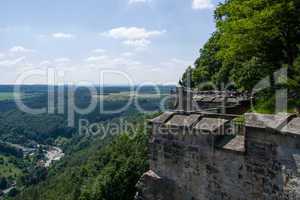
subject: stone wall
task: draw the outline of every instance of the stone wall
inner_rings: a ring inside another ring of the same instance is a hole
[[[291,128],[292,124],[291,116],[286,116],[281,122],[277,122],[276,119],[272,119],[270,124],[259,125],[261,124],[252,124],[250,120],[246,130],[246,145],[247,149],[246,164],[248,169],[248,173],[252,174],[252,178],[254,179],[254,187],[256,188],[254,195],[259,197],[262,199],[300,199],[300,155],[300,135],[297,133],[293,133]],[[300,129],[297,129],[299,133]]]
[[[242,114],[249,110],[251,104],[249,95],[243,94],[239,94],[234,92],[214,91],[196,91],[181,87],[177,87],[176,90],[171,92],[171,98],[170,104],[171,104],[170,108],[174,110],[183,111],[199,111],[199,110],[212,112],[217,113],[238,114]]]
[[[153,180],[153,176],[145,174],[138,185],[139,191],[138,199],[150,200],[171,198],[169,192],[182,194],[176,199],[213,200],[225,200],[282,199],[300,199],[300,135],[296,132],[300,129],[294,127],[293,132],[288,124],[296,118],[288,115],[271,118],[275,116],[265,116],[247,115],[246,131],[245,136],[237,136],[229,134],[228,124],[233,116],[212,115],[200,113],[165,113],[150,122],[152,138],[150,142],[150,169],[159,179],[159,184],[168,185],[168,191],[161,187],[151,190],[156,184],[145,184],[145,180]],[[154,191],[160,198],[149,197],[149,191]],[[145,192],[144,188],[148,188],[148,197],[141,198]],[[203,122],[209,123],[203,127]]]

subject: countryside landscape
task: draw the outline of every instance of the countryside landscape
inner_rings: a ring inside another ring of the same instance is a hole
[[[300,200],[300,4],[300,0],[164,0],[96,0],[78,1],[66,0],[42,1],[34,0],[22,1],[13,0],[0,2],[0,199],[7,200],[253,200]]]

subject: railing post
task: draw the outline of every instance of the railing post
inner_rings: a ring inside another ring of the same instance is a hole
[[[177,87],[177,110],[181,111],[185,111],[189,112],[192,111],[193,107],[192,98],[193,100],[193,94],[191,89],[182,87]]]
[[[191,110],[192,112],[193,107],[192,109],[193,105],[192,104],[193,94],[191,89],[187,88],[186,93],[186,111],[190,112]]]
[[[177,92],[177,100],[178,104],[177,106],[177,110],[182,111],[184,111],[184,93],[183,89],[184,91],[183,87],[178,87],[176,88]]]

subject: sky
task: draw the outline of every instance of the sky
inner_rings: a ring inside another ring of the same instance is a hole
[[[195,59],[199,56],[199,51],[215,29],[213,14],[218,1],[214,0],[25,0],[0,0],[0,84],[45,84],[49,83],[64,84],[176,84],[186,68],[194,63]]]

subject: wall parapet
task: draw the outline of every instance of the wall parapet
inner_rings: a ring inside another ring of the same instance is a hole
[[[300,199],[300,118],[294,115],[289,114],[267,115],[252,113],[245,114],[245,134],[235,133],[233,128],[236,115],[212,114],[213,113],[176,111],[174,112],[166,112],[149,122],[151,134],[150,147],[150,169],[159,176],[161,181],[166,180],[181,192],[188,199],[200,200],[205,199],[230,199],[234,200],[271,199],[279,200]],[[163,190],[160,196],[164,196]]]

